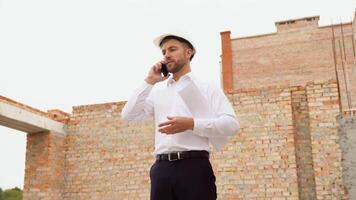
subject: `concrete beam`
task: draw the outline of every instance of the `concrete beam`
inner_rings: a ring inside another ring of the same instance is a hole
[[[54,120],[49,118],[23,109],[0,101],[0,125],[1,125],[18,130],[29,133],[42,132],[47,132],[49,131],[54,134],[67,135],[67,126],[63,123]]]

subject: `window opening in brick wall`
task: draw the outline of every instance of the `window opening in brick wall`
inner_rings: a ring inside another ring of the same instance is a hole
[[[13,129],[4,126],[0,126],[0,157],[1,161],[0,168],[0,186],[3,191],[6,189],[11,189],[17,187],[23,190],[24,182],[25,165],[26,149],[26,142],[27,140],[26,133]]]

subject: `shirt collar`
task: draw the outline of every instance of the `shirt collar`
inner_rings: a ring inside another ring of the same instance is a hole
[[[181,77],[180,78],[178,81],[178,82],[173,79],[173,77],[169,78],[167,82],[167,85],[168,87],[171,86],[176,83],[187,80],[194,80],[195,78],[194,74],[192,73],[194,72],[190,72],[186,74]]]

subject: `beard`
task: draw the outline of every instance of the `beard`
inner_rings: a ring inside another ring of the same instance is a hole
[[[181,61],[180,62],[178,61],[173,63],[171,64],[173,64],[172,68],[169,68],[168,66],[168,71],[173,74],[178,72],[187,64]]]

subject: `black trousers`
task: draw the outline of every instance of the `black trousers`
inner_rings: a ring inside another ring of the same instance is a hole
[[[171,162],[167,161],[156,161],[152,166],[150,171],[151,185],[151,194],[150,199],[153,200],[216,200],[217,197],[215,181],[215,176],[208,158],[190,158]]]

